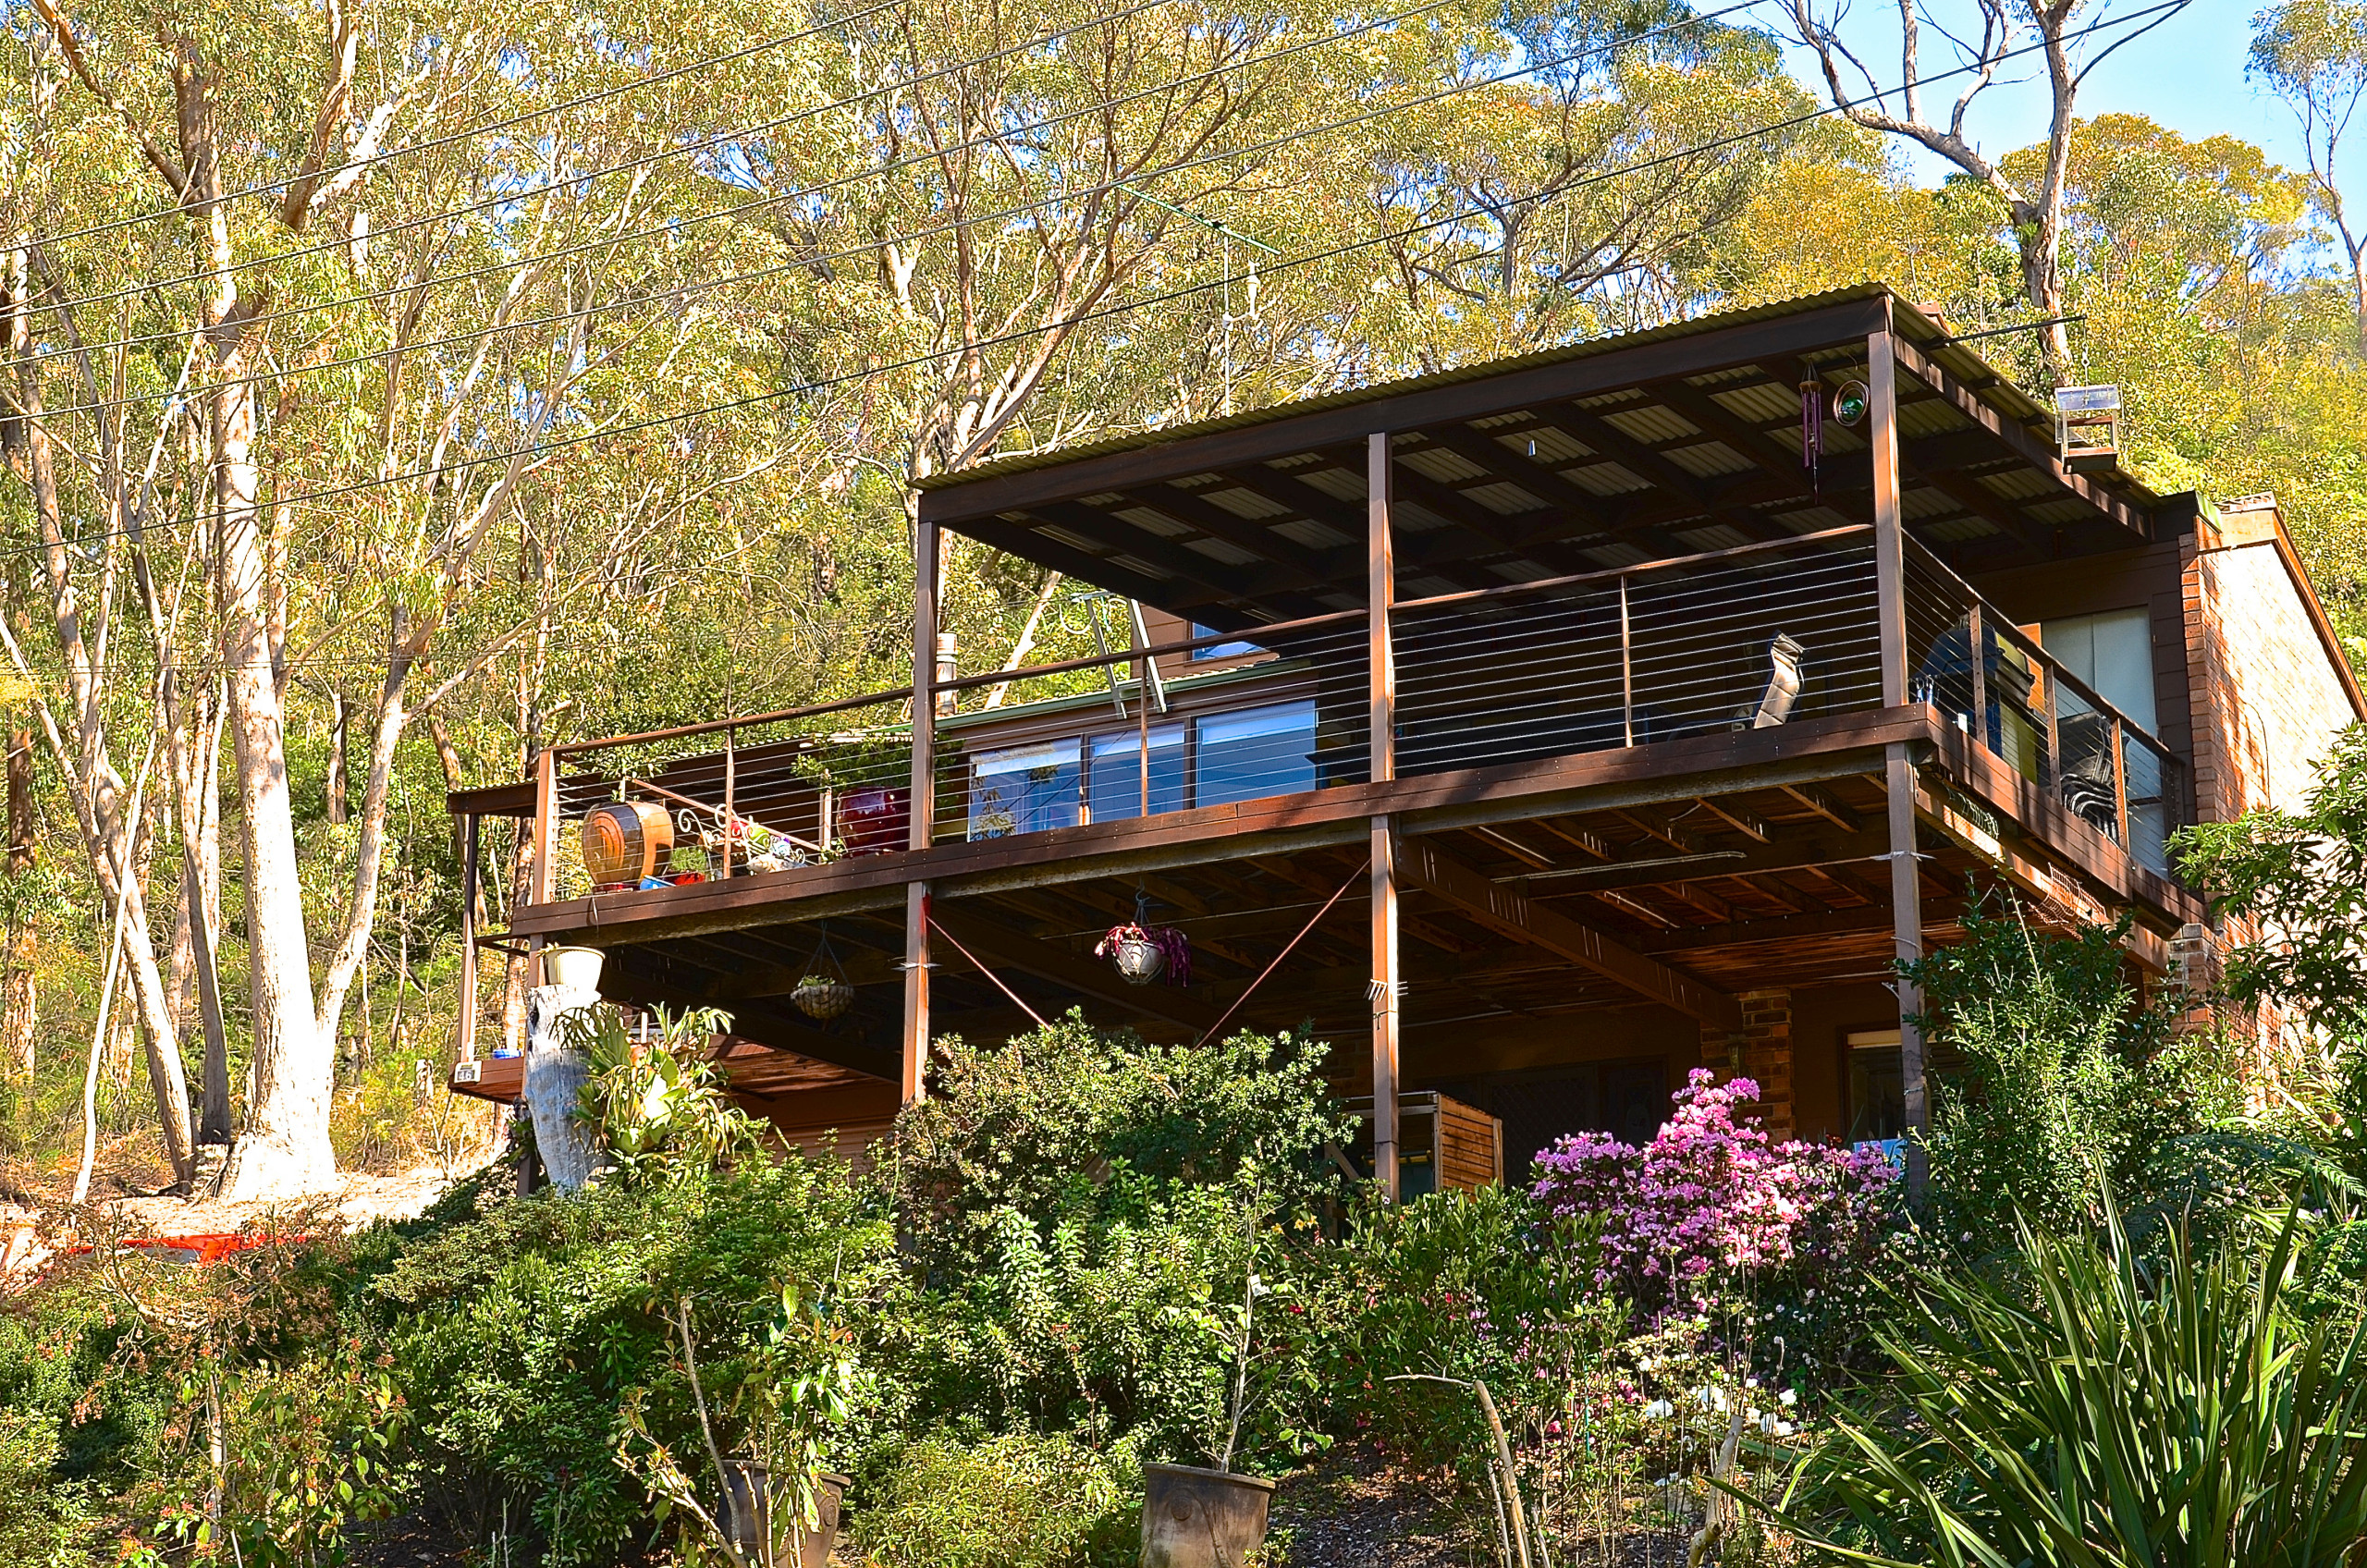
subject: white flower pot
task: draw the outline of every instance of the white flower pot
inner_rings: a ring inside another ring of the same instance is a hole
[[[599,949],[581,947],[554,946],[545,948],[542,952],[545,983],[596,994],[606,955]]]

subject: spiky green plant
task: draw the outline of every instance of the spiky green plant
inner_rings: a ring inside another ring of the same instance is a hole
[[[1950,1568],[2333,1568],[2352,1561],[2367,1533],[2367,1341],[2360,1322],[2304,1321],[2287,1310],[2299,1223],[2289,1217],[2268,1244],[2219,1249],[2205,1258],[2181,1235],[2170,1235],[2146,1264],[2113,1212],[2101,1236],[2055,1237],[2018,1221],[2017,1267],[1994,1279],[1957,1271],[1923,1273],[1906,1289],[1900,1317],[1880,1335],[1895,1370],[1893,1407],[1839,1423],[1834,1439],[1802,1466],[1780,1516],[1830,1558],[1867,1564],[1946,1564]]]

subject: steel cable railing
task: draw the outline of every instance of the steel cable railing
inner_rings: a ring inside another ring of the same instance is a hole
[[[2169,876],[2168,839],[2185,821],[2185,766],[2146,726],[2111,703],[2004,616],[1928,551],[1910,541],[1906,562],[1912,696],[1938,706],[1950,720],[2072,815],[2094,827],[2157,875]]]
[[[1528,762],[1782,724],[1881,705],[1880,590],[1870,529],[1860,526],[1566,578],[1409,600],[1392,608],[1397,773],[1407,777]],[[1259,629],[950,680],[935,689],[932,842],[991,839],[1363,783],[1369,776],[1369,650],[1365,613],[1352,610]],[[545,785],[556,822],[553,891],[558,897],[796,868],[911,845],[911,692],[898,692],[558,748]],[[1905,595],[1910,696],[1934,704],[2013,768],[2159,872],[2184,792],[2177,759],[1917,546],[1908,551]],[[605,858],[598,881],[563,838],[603,811],[613,821],[663,815],[670,846],[646,875]]]

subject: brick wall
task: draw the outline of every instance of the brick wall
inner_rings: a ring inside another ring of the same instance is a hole
[[[2182,549],[2189,714],[2193,739],[2193,800],[2201,820],[2228,821],[2253,808],[2299,806],[2327,745],[2340,729],[2359,717],[2353,694],[2299,573],[2299,564],[2273,505],[2259,505],[2201,517]]]
[[[1791,994],[1788,989],[1772,988],[1744,992],[1737,998],[1744,1011],[1745,1027],[1739,1035],[1705,1027],[1702,1033],[1702,1057],[1723,1083],[1736,1076],[1751,1078],[1760,1088],[1759,1113],[1769,1136],[1780,1142],[1796,1136]]]

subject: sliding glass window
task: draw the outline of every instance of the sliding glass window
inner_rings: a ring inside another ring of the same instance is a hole
[[[1091,820],[1098,822],[1134,818],[1143,815],[1144,761],[1140,732],[1129,730],[1091,738],[1087,796]],[[1186,805],[1185,727],[1179,722],[1150,729],[1148,778],[1151,815],[1179,811]]]
[[[1207,806],[1314,789],[1315,785],[1316,706],[1312,698],[1202,717],[1196,722],[1193,805]]]
[[[972,767],[969,832],[970,839],[996,838],[1078,824],[1081,817],[1080,741],[1070,738],[978,753]]]

